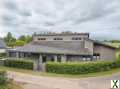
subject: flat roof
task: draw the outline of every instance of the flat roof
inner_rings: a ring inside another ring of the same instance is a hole
[[[67,36],[80,35],[88,35],[89,37],[89,33],[35,33],[34,36]]]

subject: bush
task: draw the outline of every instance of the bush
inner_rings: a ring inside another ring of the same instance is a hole
[[[0,59],[1,59],[6,57],[6,53],[0,53]]]
[[[0,71],[0,85],[6,84],[7,82],[7,75],[5,71]]]
[[[46,65],[46,71],[51,73],[66,74],[83,74],[92,73],[96,72],[107,71],[111,69],[120,67],[120,61],[116,61],[112,62],[108,61],[110,62],[91,62],[77,63],[68,63],[70,62],[66,63],[58,63],[48,62]]]
[[[11,60],[5,60],[4,62],[4,66],[18,68],[27,69],[31,69],[32,71],[33,67],[33,62],[32,61],[24,60],[16,60],[18,59],[14,60],[10,59]]]

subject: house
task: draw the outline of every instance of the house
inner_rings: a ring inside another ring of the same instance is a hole
[[[7,53],[6,52],[6,45],[4,41],[2,41],[4,40],[0,38],[0,55]]]
[[[89,33],[42,33],[40,34],[34,34],[33,37],[33,41],[28,44],[24,45],[23,47],[19,47],[14,49],[9,49],[7,52],[9,57],[24,58],[30,58],[34,59],[38,61],[38,63],[43,63],[47,61],[65,62],[68,61],[94,61],[98,60],[103,61],[101,60],[109,61],[114,60],[115,56],[116,48],[98,41],[91,40],[89,36]]]

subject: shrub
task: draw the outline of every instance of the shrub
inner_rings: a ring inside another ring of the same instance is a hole
[[[120,61],[116,61],[112,62],[111,61],[107,62],[103,61],[105,62],[91,62],[77,63],[68,63],[70,62],[66,63],[58,63],[48,62],[46,65],[46,71],[51,73],[66,74],[83,74],[92,73],[96,72],[107,71],[111,69],[120,67]]]
[[[8,67],[20,68],[25,69],[33,69],[33,62],[32,61],[24,60],[15,60],[9,59],[11,60],[6,60],[4,61],[4,65]]]
[[[6,57],[6,53],[0,53],[0,59],[1,59]]]
[[[6,84],[7,82],[7,75],[5,71],[0,71],[0,85]]]

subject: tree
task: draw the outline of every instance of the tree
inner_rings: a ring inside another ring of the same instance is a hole
[[[26,38],[26,43],[28,43],[32,41],[32,36],[27,35]]]
[[[16,38],[12,36],[12,33],[10,32],[9,31],[7,35],[4,39],[6,43],[8,45],[6,46],[13,47],[14,47],[16,40]]]
[[[22,35],[17,39],[14,37],[13,36],[11,32],[7,32],[9,33],[5,36],[7,37],[4,37],[4,39],[8,47],[22,46],[32,41],[32,36],[27,35],[26,37],[26,35]]]
[[[19,37],[18,40],[25,41],[26,41],[26,37],[27,36],[23,35]]]
[[[28,36],[23,35],[19,37],[18,40],[25,41],[23,42],[28,43],[32,41],[32,36],[26,35]]]
[[[15,46],[23,46],[25,43],[25,41],[20,40],[16,40]]]

